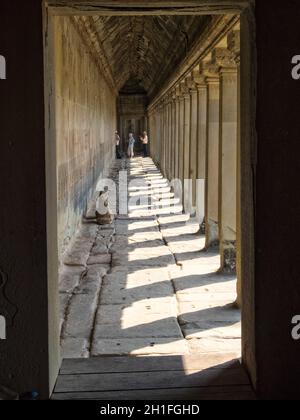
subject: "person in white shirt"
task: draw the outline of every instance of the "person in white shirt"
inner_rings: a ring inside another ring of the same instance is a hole
[[[134,151],[135,139],[133,135],[133,133],[129,133],[128,148],[128,156],[129,158],[133,158],[134,156]]]
[[[141,139],[143,147],[143,152],[144,158],[148,157],[148,148],[149,140],[148,135],[146,131],[144,131],[142,136]]]

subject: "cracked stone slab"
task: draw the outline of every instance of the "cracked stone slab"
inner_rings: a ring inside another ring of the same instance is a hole
[[[80,284],[77,288],[75,292],[75,294],[88,294],[93,296],[94,295],[98,293],[101,287],[104,276],[108,273],[108,268],[103,266],[99,266],[95,265],[90,267],[87,273],[83,278]]]
[[[59,291],[62,293],[72,293],[74,289],[78,286],[82,278],[86,272],[86,268],[82,266],[68,266],[64,265],[60,268],[59,275]]]
[[[188,343],[189,350],[191,354],[198,353],[196,354],[218,353],[235,353],[237,358],[241,355],[241,339],[234,339],[212,338],[204,338],[202,339],[192,339],[187,341]]]
[[[136,338],[134,339],[105,339],[95,340],[92,347],[92,356],[115,355],[166,355],[170,354],[175,355],[181,355],[186,354],[189,352],[187,341],[183,339],[173,338]]]
[[[128,305],[124,304],[120,305],[100,305],[97,315],[96,325],[123,323],[121,324],[126,328],[140,324],[158,321],[170,317],[177,317],[176,299],[173,297],[171,298],[165,298],[151,299],[151,301],[138,302]]]
[[[92,294],[94,295],[86,294],[78,294],[73,296],[70,302],[66,321],[64,327],[63,334],[63,338],[71,337],[74,338],[83,338],[89,340],[92,332],[98,300],[98,294]]]
[[[192,292],[196,295],[207,292],[212,293],[230,293],[236,290],[236,278],[228,276],[225,276],[214,273],[205,273],[201,274],[201,270],[199,270],[199,274],[195,275],[189,270],[187,271],[177,272],[173,271],[171,275],[173,279],[173,283],[177,294],[184,294]]]
[[[72,296],[71,294],[64,293],[60,293],[59,296],[59,300],[60,304],[59,309],[60,307],[60,331],[62,331],[63,324],[64,324],[68,306]]]
[[[222,322],[226,321],[230,322],[235,323],[239,322],[241,315],[239,309],[234,309],[232,305],[220,306],[216,306],[212,308],[203,308],[195,302],[194,303],[188,302],[179,302],[179,314],[178,318],[181,325],[184,325],[189,323],[193,323],[201,321],[207,321]]]
[[[66,251],[64,255],[62,260],[65,265],[75,266],[86,265],[88,259],[96,237],[98,232],[98,226],[92,224],[90,225],[83,225]]]
[[[103,264],[108,265],[106,264],[111,264],[112,258],[111,254],[100,254],[98,255],[91,255],[88,260],[87,263],[88,266],[93,265],[98,265]]]
[[[207,338],[228,339],[241,339],[241,322],[234,323],[228,322],[223,322],[217,323],[213,321],[198,321],[200,322],[189,324],[181,328],[186,339],[200,339]]]
[[[199,304],[203,303],[203,307],[207,307],[220,306],[228,304],[235,302],[236,298],[236,288],[233,283],[232,291],[224,292],[219,292],[203,291],[199,293],[195,293],[194,289],[186,290],[182,293],[176,293],[176,295],[178,302],[198,302]]]
[[[119,269],[115,268],[112,269],[111,273],[106,276],[103,281],[105,285],[114,285],[129,289],[131,288],[142,287],[167,282],[171,285],[169,272],[167,269],[155,268],[150,268],[138,270],[134,269],[131,270],[126,267],[119,267]]]
[[[68,338],[63,339],[61,343],[61,352],[64,358],[68,359],[81,358],[90,358],[89,347],[90,346],[89,341],[83,338],[72,338],[68,337]]]
[[[121,285],[117,283],[105,284],[102,291],[101,296],[101,304],[131,304],[135,302],[146,301],[150,299],[164,297],[173,297],[174,291],[170,281],[166,281],[147,285],[138,285],[135,287],[130,287],[126,284]]]
[[[160,320],[162,321],[155,321],[144,324],[137,325],[129,323],[127,327],[127,323],[123,321],[121,326],[120,323],[112,324],[105,324],[97,325],[95,331],[94,339],[106,339],[110,338],[114,339],[135,338],[153,338],[176,337],[179,339],[182,338],[182,333],[179,325],[175,317],[170,317]]]
[[[129,253],[113,253],[113,265],[124,265],[141,267],[147,267],[151,266],[156,267],[167,267],[175,264],[175,260],[172,254],[166,246],[164,246],[157,249],[150,248],[138,249],[133,251]]]

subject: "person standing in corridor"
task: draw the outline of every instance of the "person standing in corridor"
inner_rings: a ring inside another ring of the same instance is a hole
[[[144,158],[148,157],[148,146],[149,140],[148,135],[146,131],[144,131],[142,136],[141,139],[143,146],[143,152]]]
[[[118,131],[116,131],[115,134],[115,139],[116,153],[116,157],[117,159],[121,159],[120,147],[120,143],[121,141],[120,137],[118,133]]]
[[[133,135],[133,133],[129,133],[128,148],[128,156],[129,158],[133,158],[134,156],[134,151],[135,139]]]

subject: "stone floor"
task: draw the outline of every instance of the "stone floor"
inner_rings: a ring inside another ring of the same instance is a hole
[[[236,277],[217,273],[220,263],[218,251],[203,252],[205,238],[199,233],[199,225],[182,212],[182,207],[171,191],[168,183],[150,159],[137,158],[130,161],[117,162],[112,174],[117,182],[119,170],[128,170],[129,215],[119,215],[111,226],[99,227],[91,220],[87,219],[64,257],[64,263],[60,271],[61,325],[62,351],[65,358],[84,358],[94,356],[135,355],[177,355],[205,353],[223,353],[229,355],[228,359],[240,357],[241,337],[240,312],[231,304],[235,301]]]

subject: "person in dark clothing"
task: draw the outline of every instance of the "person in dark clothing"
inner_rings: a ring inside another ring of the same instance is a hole
[[[120,146],[120,142],[121,140],[119,135],[117,131],[115,133],[115,137],[116,153],[116,157],[117,159],[121,159]]]

